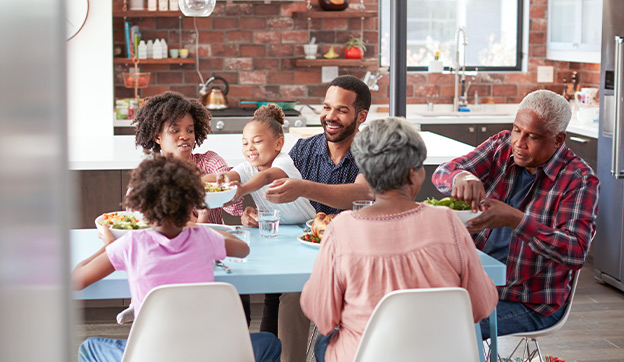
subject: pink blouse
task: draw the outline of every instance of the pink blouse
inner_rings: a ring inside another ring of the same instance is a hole
[[[493,282],[483,270],[474,244],[467,230],[449,208],[420,204],[414,209],[401,213],[375,217],[365,217],[351,211],[342,212],[331,222],[326,230],[311,276],[302,291],[301,306],[304,314],[318,326],[320,334],[328,335],[335,327],[340,328],[327,347],[325,361],[352,361],[371,313],[385,294],[400,289],[443,287],[461,287],[467,289],[471,299],[475,323],[490,314],[498,302],[498,294]]]

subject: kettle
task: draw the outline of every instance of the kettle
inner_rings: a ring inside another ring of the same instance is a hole
[[[199,93],[202,97],[201,103],[209,110],[215,110],[224,109],[228,108],[227,103],[225,96],[226,96],[229,90],[229,85],[227,81],[222,77],[216,76],[211,76],[204,84],[200,84],[200,88]],[[214,86],[208,92],[208,87],[214,80],[220,80],[225,86],[223,90],[221,88]]]

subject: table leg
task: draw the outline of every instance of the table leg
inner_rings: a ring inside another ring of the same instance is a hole
[[[497,312],[495,307],[489,318],[490,330],[490,362],[496,362],[498,358],[497,333]]]
[[[475,323],[474,326],[475,326],[475,330],[479,355],[479,358],[480,362],[486,362],[485,357],[483,345],[482,336],[480,327],[480,323]]]

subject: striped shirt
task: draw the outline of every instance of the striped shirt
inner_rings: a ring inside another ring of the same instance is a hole
[[[565,304],[571,288],[570,283],[574,271],[583,267],[595,230],[599,189],[599,181],[590,167],[563,143],[555,152],[549,161],[537,168],[535,181],[519,207],[525,216],[512,233],[507,261],[507,276],[506,285],[499,288],[500,299],[513,302],[521,302],[537,312],[549,316]],[[454,177],[465,169],[482,180],[488,198],[504,201],[513,188],[516,176],[522,169],[514,163],[509,130],[495,135],[468,154],[439,166],[432,177],[433,184],[443,193],[450,194]],[[477,248],[482,249],[490,234],[490,228],[473,235]]]

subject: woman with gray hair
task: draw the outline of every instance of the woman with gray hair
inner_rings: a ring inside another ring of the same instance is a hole
[[[414,201],[425,178],[424,162],[427,148],[415,128],[403,119],[390,117],[372,122],[355,136],[351,149],[357,164],[376,195],[375,204],[356,211],[345,211],[335,217],[325,230],[311,276],[302,291],[301,306],[307,317],[317,324],[320,334],[315,346],[315,356],[318,361],[348,361],[353,360],[363,332],[373,309],[386,293],[400,289],[444,287],[462,287],[468,290],[472,302],[474,322],[478,321],[490,314],[498,299],[496,288],[483,269],[471,238],[463,224],[449,208],[432,206]]]

